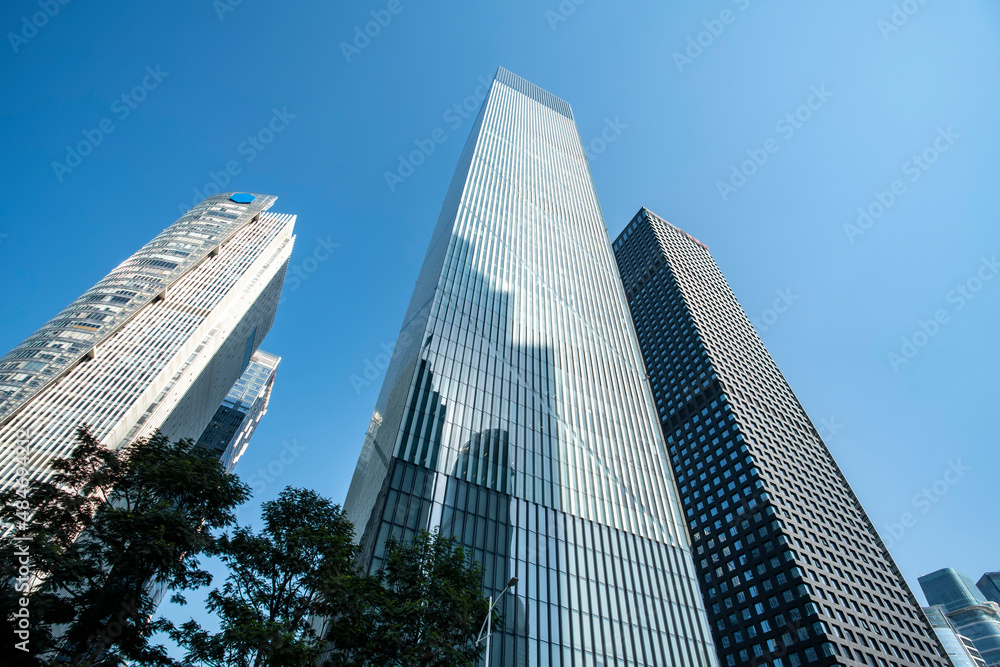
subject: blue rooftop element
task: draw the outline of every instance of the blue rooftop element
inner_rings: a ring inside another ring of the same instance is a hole
[[[247,204],[251,203],[255,199],[254,195],[247,193],[234,193],[230,198],[231,201],[242,204]]]

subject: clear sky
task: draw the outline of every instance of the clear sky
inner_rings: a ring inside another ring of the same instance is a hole
[[[10,0],[0,11],[4,42],[0,49],[0,180],[0,349],[9,350],[172,221],[217,179],[225,189],[277,194],[276,211],[298,214],[296,249],[276,323],[262,347],[283,357],[270,409],[237,470],[246,480],[269,464],[282,470],[271,482],[256,477],[254,503],[240,513],[246,522],[286,484],[311,487],[342,503],[385,370],[384,348],[393,344],[447,187],[483,90],[499,64],[572,103],[611,237],[644,205],[706,243],[798,396],[817,425],[908,580],[944,566],[972,574],[999,569],[997,406],[1000,235],[997,224],[1000,141],[1000,5],[993,1],[878,0],[791,4],[744,0],[680,3],[571,0],[440,3],[412,0],[343,3],[249,0],[71,3],[40,19],[38,1]],[[399,160],[430,141],[435,149],[410,173]]]

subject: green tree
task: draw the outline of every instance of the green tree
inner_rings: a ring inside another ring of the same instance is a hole
[[[358,553],[352,524],[344,515],[340,507],[310,489],[285,488],[274,501],[265,502],[262,508],[263,528],[258,534],[245,527],[238,528],[220,541],[220,556],[230,571],[223,588],[210,591],[207,608],[219,616],[220,630],[216,633],[208,632],[192,619],[171,635],[187,650],[186,660],[198,664],[224,667],[295,667],[315,664],[325,645],[310,623],[314,615],[335,614],[345,628],[351,628],[363,581],[357,576],[354,566]],[[348,641],[354,631],[346,630],[341,639]]]
[[[409,544],[389,539],[382,568],[367,578],[355,567],[362,548],[354,543],[354,528],[339,506],[311,490],[288,487],[262,507],[263,524],[259,532],[242,526],[220,540],[218,553],[230,572],[224,585],[209,592],[208,609],[219,617],[219,632],[208,631],[193,619],[170,632],[172,637],[186,649],[185,662],[210,667],[295,667],[320,664],[330,667],[354,667],[419,666],[448,667],[474,664],[484,648],[474,643],[489,605],[481,590],[483,571],[453,537],[421,531]]]
[[[484,645],[476,645],[476,639],[490,604],[482,593],[483,567],[472,559],[454,536],[421,531],[407,544],[391,538],[386,542],[384,564],[367,581],[361,619],[361,635],[367,639],[350,654],[354,664],[370,667],[454,667],[473,664],[483,653]],[[337,645],[337,625],[332,626],[332,644]],[[499,627],[501,620],[494,615],[494,627]]]
[[[0,556],[7,564],[27,540],[35,586],[27,595],[30,609],[30,656],[18,651],[22,664],[120,665],[127,660],[137,664],[172,664],[161,646],[150,646],[151,635],[169,624],[151,620],[154,610],[149,588],[154,581],[183,601],[179,591],[209,584],[212,577],[199,566],[199,555],[215,550],[214,530],[230,525],[235,519],[233,509],[249,497],[249,488],[224,470],[218,459],[196,448],[190,440],[173,442],[159,433],[116,451],[103,446],[85,429],[80,429],[76,449],[67,457],[53,461],[51,478],[34,485],[22,499],[15,489],[0,495],[0,518],[18,529],[0,540]],[[11,622],[13,597],[0,598],[6,622]]]

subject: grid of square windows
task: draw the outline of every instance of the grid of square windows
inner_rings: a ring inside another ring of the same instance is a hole
[[[644,356],[695,551],[695,560],[721,662],[727,665],[750,664],[797,665],[802,664],[943,665],[941,649],[906,584],[822,440],[753,329],[705,246],[644,208],[613,244]]]

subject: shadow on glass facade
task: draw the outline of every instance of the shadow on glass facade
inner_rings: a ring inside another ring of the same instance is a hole
[[[493,665],[716,665],[679,510],[638,349],[572,112],[566,103],[501,68],[479,115],[446,197],[366,438],[344,509],[363,533],[365,568],[378,567],[388,535],[406,539],[420,529],[437,527],[458,537],[485,567],[484,591],[497,595],[512,575],[519,584],[501,600],[505,628],[493,638]]]

